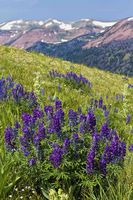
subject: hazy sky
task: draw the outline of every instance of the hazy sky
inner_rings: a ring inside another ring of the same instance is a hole
[[[127,17],[133,16],[133,0],[0,0],[0,22],[17,19],[34,19],[45,20],[49,18],[55,18],[60,20],[69,21],[77,20],[83,18],[91,18],[103,20],[109,20],[109,21]]]

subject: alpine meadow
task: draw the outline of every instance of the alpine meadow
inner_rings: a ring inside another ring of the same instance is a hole
[[[12,47],[0,46],[0,139],[0,200],[18,200],[22,199],[26,200],[30,199],[35,200],[81,200],[133,200],[133,104],[133,78],[105,71],[99,69],[73,63],[56,58],[46,56],[38,53],[30,52]]]

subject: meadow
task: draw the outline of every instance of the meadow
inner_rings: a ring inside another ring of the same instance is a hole
[[[4,200],[12,199],[14,200],[25,199],[41,200],[45,199],[54,200],[76,200],[80,199],[97,200],[133,200],[133,117],[133,78],[111,73],[81,65],[61,60],[35,53],[31,53],[14,48],[1,46],[0,49],[0,133],[1,137],[0,142],[0,199]]]

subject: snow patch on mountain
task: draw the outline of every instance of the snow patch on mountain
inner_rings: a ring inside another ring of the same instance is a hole
[[[71,24],[66,24],[62,22],[59,26],[60,28],[67,31],[68,30],[72,30],[73,28]]]
[[[93,21],[93,24],[97,26],[101,26],[103,28],[109,27],[115,25],[117,23],[115,22],[105,22],[97,21]]]
[[[71,24],[65,23],[54,19],[49,21],[45,24],[45,27],[51,26],[55,24],[56,24],[60,27],[59,28],[67,31],[68,30],[72,30],[73,28]]]
[[[54,23],[50,22],[46,24],[45,25],[46,28],[52,25]]]
[[[69,40],[63,39],[61,39],[61,42],[67,42]]]
[[[128,18],[128,21],[132,21],[133,19],[133,17]]]

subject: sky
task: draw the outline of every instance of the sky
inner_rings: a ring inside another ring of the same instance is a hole
[[[75,21],[81,19],[88,18],[100,20],[105,21],[113,21],[124,18],[133,16],[133,0],[0,0],[0,22],[8,21],[12,20],[21,19],[25,19],[29,20],[33,19],[40,20],[46,20],[50,18],[67,21]]]

